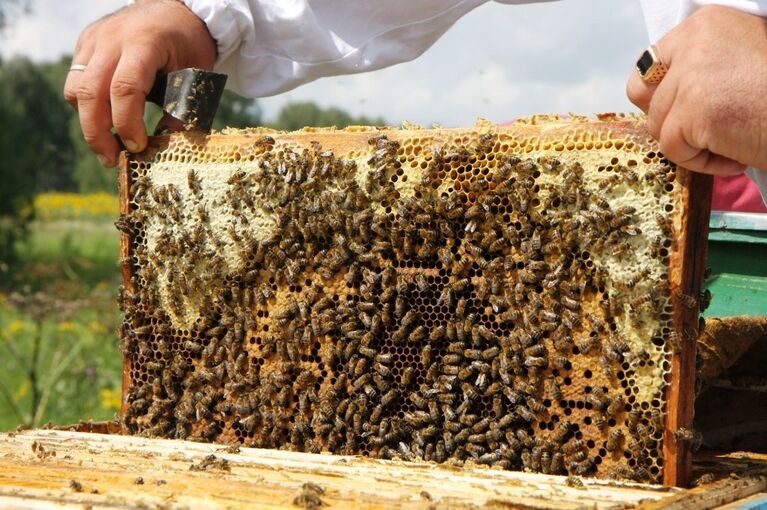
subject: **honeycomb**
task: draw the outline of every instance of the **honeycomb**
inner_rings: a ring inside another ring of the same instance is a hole
[[[681,350],[674,301],[685,173],[663,158],[647,134],[641,118],[607,115],[597,119],[536,116],[503,128],[483,122],[470,129],[388,129],[304,130],[292,134],[255,129],[209,135],[182,133],[154,138],[145,154],[124,156],[121,179],[124,287],[120,298],[124,319],[121,329],[125,366],[122,424],[128,433],[301,451],[355,454],[388,459],[470,462],[514,470],[661,481],[664,469],[664,428],[669,414],[668,391],[674,376],[671,363]],[[689,299],[697,323],[697,300]]]

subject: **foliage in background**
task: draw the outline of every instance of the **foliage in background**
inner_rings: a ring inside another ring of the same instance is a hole
[[[299,102],[286,104],[280,111],[275,121],[270,125],[278,129],[289,130],[296,130],[307,126],[320,127],[326,127],[333,126],[341,128],[353,125],[385,125],[385,121],[381,118],[370,118],[363,116],[353,116],[338,108],[322,108],[311,102]]]
[[[213,129],[219,130],[227,127],[242,128],[262,125],[262,112],[260,107],[255,99],[245,98],[227,90],[223,95],[213,125]]]
[[[6,263],[13,260],[13,244],[23,235],[26,223],[32,218],[28,213],[34,195],[39,192],[54,189],[65,190],[73,188],[72,175],[65,170],[72,165],[73,146],[67,128],[70,113],[59,92],[54,90],[39,67],[26,59],[15,59],[8,62],[0,62],[0,164],[0,260]]]
[[[20,424],[35,426],[50,421],[60,424],[74,423],[82,419],[104,420],[113,418],[118,407],[121,378],[121,357],[118,350],[117,329],[121,318],[115,302],[120,279],[117,261],[119,239],[111,221],[66,221],[36,222],[31,225],[29,238],[16,244],[22,261],[8,277],[10,281],[0,293],[0,430],[12,429]]]

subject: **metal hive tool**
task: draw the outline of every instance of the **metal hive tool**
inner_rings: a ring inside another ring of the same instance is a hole
[[[606,115],[597,119],[534,117],[504,128],[484,123],[468,129],[389,129],[307,130],[290,133],[249,130],[210,135],[183,133],[153,138],[144,154],[124,156],[120,177],[125,288],[122,294],[124,358],[123,428],[130,433],[306,451],[475,463],[552,473],[685,483],[689,472],[689,443],[674,439],[674,430],[691,426],[698,302],[704,262],[710,179],[675,168],[659,154],[641,118]]]

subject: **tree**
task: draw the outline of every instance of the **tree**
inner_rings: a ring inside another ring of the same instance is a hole
[[[240,96],[233,92],[226,90],[223,95],[214,121],[213,128],[219,130],[225,127],[241,128],[257,126],[261,124],[262,116],[262,111],[256,100]]]
[[[296,130],[307,126],[318,127],[326,127],[333,126],[341,128],[353,125],[385,125],[383,118],[369,118],[364,116],[354,117],[339,108],[322,108],[311,102],[298,102],[285,105],[280,111],[273,127],[286,130]]]
[[[39,68],[27,59],[18,58],[6,63],[0,63],[0,152],[3,156],[0,160],[0,225],[0,260],[6,261],[11,258],[13,243],[24,231],[24,226],[31,216],[31,204],[34,194],[45,190],[71,188],[72,145],[67,127],[70,113],[59,92],[53,88]]]
[[[30,5],[28,0],[0,0],[0,33],[7,25],[10,17],[16,14],[20,11],[25,12],[29,10]]]

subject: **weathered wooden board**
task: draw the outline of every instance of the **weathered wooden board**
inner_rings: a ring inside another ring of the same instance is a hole
[[[0,435],[0,507],[24,508],[295,508],[294,499],[301,495],[303,483],[311,482],[323,488],[320,500],[329,508],[506,508],[569,509],[584,508],[628,508],[645,501],[658,501],[684,492],[674,488],[583,478],[583,487],[569,487],[564,476],[512,472],[479,467],[408,463],[351,457],[244,448],[237,453],[229,453],[220,445],[52,430],[37,430]],[[196,471],[210,454],[217,458],[208,469]],[[80,493],[71,487],[73,479],[82,486]],[[135,483],[140,476],[144,484]]]

